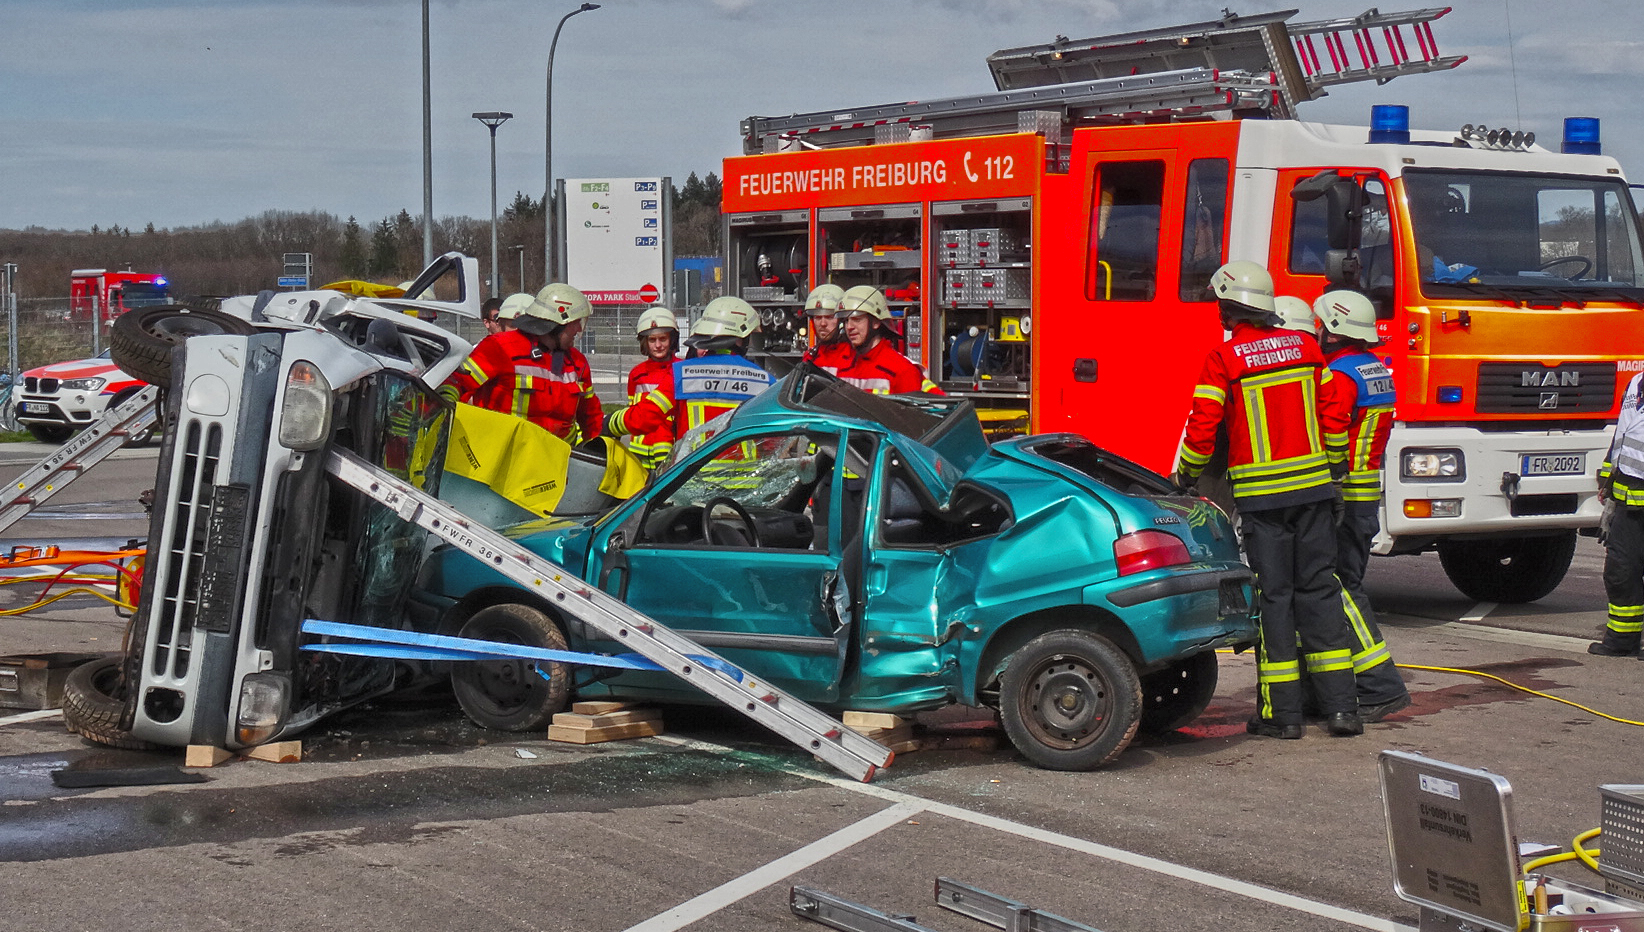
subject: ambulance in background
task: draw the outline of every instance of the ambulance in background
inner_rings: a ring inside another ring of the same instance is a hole
[[[1330,287],[1361,289],[1378,306],[1382,358],[1397,374],[1398,412],[1385,469],[1386,505],[1378,554],[1438,552],[1448,576],[1474,600],[1524,602],[1547,595],[1567,572],[1578,533],[1598,525],[1597,475],[1627,379],[1644,367],[1644,262],[1638,212],[1618,162],[1601,154],[1597,119],[1570,118],[1558,144],[1537,145],[1533,135],[1468,125],[1452,131],[1411,130],[1406,107],[1376,106],[1367,127],[1298,121],[1294,105],[1320,96],[1329,85],[1452,68],[1465,59],[1440,56],[1430,25],[1445,9],[1298,24],[1282,13],[1001,51],[989,58],[999,92],[990,95],[743,120],[744,154],[723,163],[728,290],[761,307],[775,365],[804,351],[803,293],[821,282],[882,287],[900,321],[904,351],[949,393],[971,397],[997,434],[1072,431],[1161,472],[1170,471],[1204,353],[1224,337],[1204,286],[1223,261],[1253,259],[1271,269],[1279,292],[1311,301]]]

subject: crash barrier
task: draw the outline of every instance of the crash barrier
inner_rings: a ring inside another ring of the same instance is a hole
[[[627,644],[668,671],[853,777],[866,783],[895,757],[892,752],[804,702],[751,675],[557,565],[524,549],[517,542],[474,522],[445,503],[348,452],[333,449],[325,467],[335,477],[395,512],[401,519],[432,532],[438,538],[488,565],[491,569],[615,642]]]

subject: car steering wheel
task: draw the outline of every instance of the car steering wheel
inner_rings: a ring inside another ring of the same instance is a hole
[[[761,547],[757,526],[751,515],[740,503],[729,497],[721,496],[704,501],[702,508],[702,536],[704,541],[710,544],[714,544],[713,527],[715,510],[722,505],[729,507],[743,526],[751,546],[755,548]]]
[[[1559,265],[1577,262],[1582,263],[1582,268],[1572,276],[1560,276],[1570,280],[1577,280],[1591,271],[1593,267],[1592,259],[1578,255],[1572,255],[1556,258],[1543,263],[1538,267],[1538,271],[1544,271]]]

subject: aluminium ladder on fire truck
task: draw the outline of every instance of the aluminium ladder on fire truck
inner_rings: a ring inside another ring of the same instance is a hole
[[[1242,17],[1230,14],[1219,20],[1090,39],[1070,40],[1059,36],[1053,43],[997,51],[987,59],[998,93],[772,117],[749,117],[740,123],[745,155],[779,150],[791,146],[824,147],[907,141],[915,127],[927,127],[935,138],[1019,132],[1043,132],[1051,143],[1061,142],[1063,125],[1119,123],[1201,116],[1219,112],[1253,111],[1277,118],[1294,118],[1297,104],[1324,96],[1326,87],[1369,80],[1384,83],[1402,75],[1454,69],[1466,56],[1441,56],[1430,25],[1450,8],[1430,8],[1386,15],[1374,9],[1356,17],[1286,24],[1296,10]]]
[[[857,780],[867,782],[894,757],[889,749],[853,731],[826,714],[750,674],[552,562],[530,552],[516,542],[472,520],[449,505],[346,451],[332,450],[326,469],[341,481],[394,511],[400,518],[429,531],[545,601],[629,648]]]
[[[148,386],[108,411],[102,418],[77,434],[12,482],[0,508],[0,533],[60,492],[80,476],[122,447],[129,436],[141,432],[156,423],[159,388]]]

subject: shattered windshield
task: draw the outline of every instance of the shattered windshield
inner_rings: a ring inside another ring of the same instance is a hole
[[[1644,297],[1635,290],[1644,290],[1644,254],[1641,249],[1638,215],[1622,180],[1503,173],[1409,170],[1404,177],[1423,291],[1428,296],[1547,290],[1569,297],[1601,299],[1602,290],[1629,301]]]

